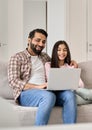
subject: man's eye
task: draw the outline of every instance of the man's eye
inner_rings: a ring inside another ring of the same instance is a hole
[[[38,39],[34,40],[37,42],[40,42],[40,40]]]
[[[47,42],[44,41],[41,43],[45,44]]]

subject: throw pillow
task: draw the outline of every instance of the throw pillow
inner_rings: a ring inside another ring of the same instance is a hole
[[[83,88],[79,88],[74,92],[77,92],[75,93],[84,99],[90,101],[92,101],[92,89]]]
[[[90,104],[92,103],[92,101],[86,100],[81,97],[80,96],[76,94],[77,105],[81,105]]]

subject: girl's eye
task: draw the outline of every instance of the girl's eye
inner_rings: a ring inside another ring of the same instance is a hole
[[[64,51],[67,51],[67,49],[64,49]]]
[[[62,50],[57,50],[60,51]]]

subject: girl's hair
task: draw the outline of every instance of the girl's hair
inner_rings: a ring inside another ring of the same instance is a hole
[[[71,56],[70,51],[68,44],[64,41],[60,41],[62,40],[58,41],[54,44],[54,46],[52,51],[51,62],[51,67],[54,68],[59,68],[59,61],[57,52],[58,50],[59,45],[63,45],[62,44],[66,46],[67,51],[67,55],[64,62],[68,64],[70,64],[71,60]]]

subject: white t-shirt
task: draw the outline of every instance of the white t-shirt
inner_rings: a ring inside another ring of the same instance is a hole
[[[45,83],[45,71],[44,66],[41,60],[40,60],[38,56],[31,56],[32,67],[30,81],[29,79],[29,83],[40,85],[44,83]]]

